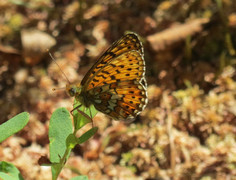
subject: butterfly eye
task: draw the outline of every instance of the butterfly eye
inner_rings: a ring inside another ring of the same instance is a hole
[[[76,92],[76,88],[72,88],[74,87],[70,88],[68,92],[70,93],[68,94],[72,97],[75,96]]]

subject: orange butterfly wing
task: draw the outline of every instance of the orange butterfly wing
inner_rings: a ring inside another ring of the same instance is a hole
[[[144,61],[141,55],[138,51],[133,50],[125,53],[117,57],[113,60],[106,66],[93,78],[91,82],[95,82],[96,86],[88,91],[88,97],[92,102],[97,110],[109,115],[116,119],[129,119],[134,117],[138,115],[145,107],[147,103],[146,82],[144,76],[145,70],[145,66]]]
[[[143,49],[142,45],[138,37],[135,33],[129,33],[124,36],[119,40],[113,43],[111,47],[106,51],[92,67],[85,76],[81,83],[83,95],[86,96],[85,99],[89,100],[95,107],[98,110],[116,119],[131,119],[138,115],[146,106],[147,102],[147,86],[145,78],[145,65]]]
[[[90,69],[86,74],[81,83],[82,86],[85,91],[95,87],[95,84],[93,87],[93,83],[90,84],[91,81],[98,71],[102,71],[100,70],[109,63],[109,61],[122,54],[129,51],[134,50],[138,51],[143,57],[144,53],[142,45],[136,33],[129,33],[125,35],[120,39],[114,42],[105,52],[98,60]]]

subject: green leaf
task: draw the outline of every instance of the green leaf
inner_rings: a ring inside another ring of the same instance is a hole
[[[66,142],[68,148],[73,149],[77,143],[77,139],[75,135],[73,134],[71,134],[67,137]]]
[[[67,109],[63,108],[58,108],[52,115],[50,121],[49,129],[49,133],[50,147],[49,145],[50,151],[50,161],[53,163],[59,163],[60,160],[63,156],[66,150],[67,144],[66,146],[66,141],[69,135],[73,133],[72,121],[70,117],[70,114]]]
[[[1,142],[10,136],[14,134],[19,131],[25,127],[29,120],[29,113],[25,112],[23,112],[15,116],[6,122],[0,125],[0,142]]]
[[[22,175],[21,175],[19,170],[12,164],[4,161],[3,161],[1,162],[0,163],[0,179],[13,180],[20,179],[18,180],[23,180],[23,179]]]
[[[81,175],[82,176],[77,176],[70,179],[71,180],[89,180],[87,176]]]
[[[9,180],[15,180],[15,178],[14,178],[9,175],[5,173],[0,172],[0,179],[6,180],[4,179]]]
[[[92,120],[86,117],[82,114],[80,113],[75,109],[73,112],[74,124],[76,130],[80,129],[81,128],[88,123],[92,122],[90,121]],[[97,114],[97,111],[93,105],[92,105],[88,108],[86,108],[86,107],[82,105],[81,104],[80,102],[75,100],[74,104],[74,108],[79,107],[77,109],[78,109],[83,112],[91,118],[92,118]],[[82,106],[78,107],[79,105],[80,105]],[[92,117],[91,116],[92,114]]]
[[[78,138],[78,144],[80,144],[86,141],[96,133],[98,129],[97,127],[94,127],[92,128],[86,132],[81,136]]]

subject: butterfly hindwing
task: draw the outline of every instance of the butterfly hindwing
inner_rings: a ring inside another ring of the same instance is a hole
[[[104,86],[95,88],[94,94],[91,98],[94,105],[96,109],[106,114],[107,114],[116,119],[127,119],[133,118],[139,114],[146,106],[147,102],[147,96],[146,89],[145,85],[142,84],[136,80],[124,80],[120,82],[115,82]]]

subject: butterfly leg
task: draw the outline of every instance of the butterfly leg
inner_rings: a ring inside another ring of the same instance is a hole
[[[89,107],[90,116],[92,121],[91,120],[92,124],[92,127],[94,127],[93,123],[92,116],[91,108]]]
[[[79,110],[77,109],[79,108],[83,105],[81,104],[77,106],[70,111],[70,112],[73,117],[73,113],[75,110]]]
[[[87,114],[80,110],[78,109],[83,105],[81,104],[75,107],[75,108],[70,111],[70,112],[72,115],[73,117],[73,111],[77,110],[80,114],[91,121],[93,128],[94,126],[93,125],[93,121],[91,117],[92,117],[91,113],[91,109],[90,112],[90,116],[91,116],[90,118]]]

